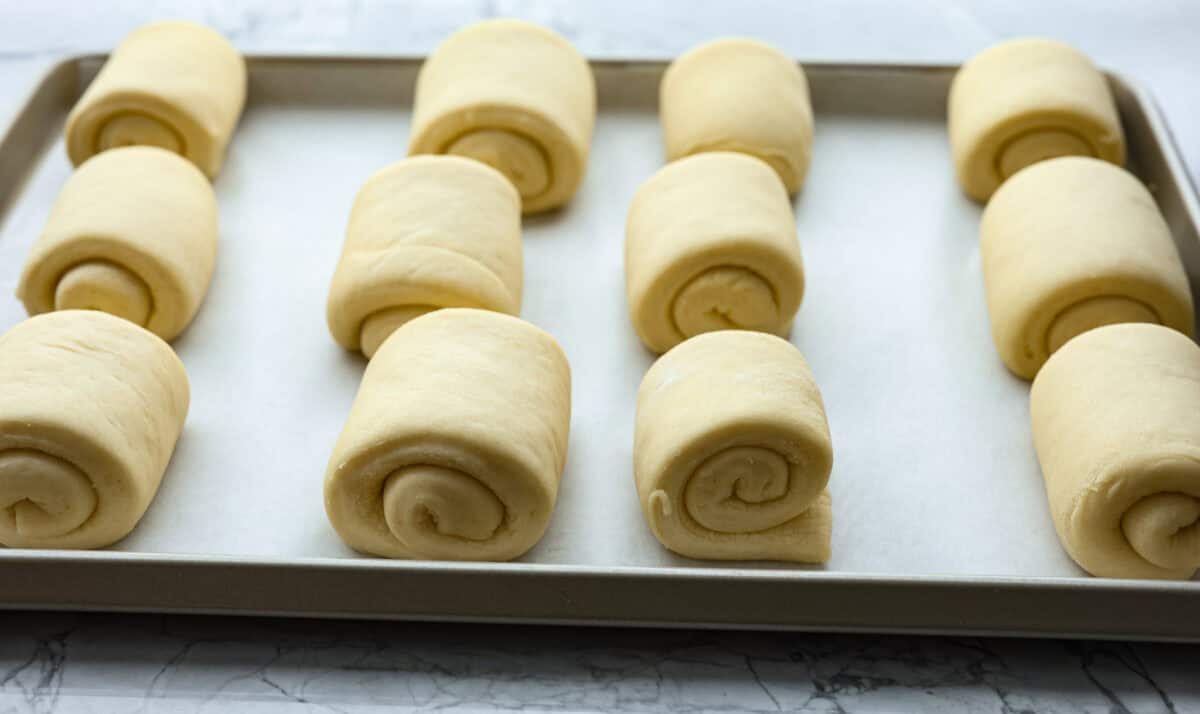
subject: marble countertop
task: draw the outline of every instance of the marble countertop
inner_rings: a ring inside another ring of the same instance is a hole
[[[0,712],[101,711],[176,712],[360,712],[381,710],[515,710],[545,712],[879,711],[956,712],[1200,712],[1200,651],[1195,646],[998,639],[811,635],[773,633],[634,630],[454,624],[341,622],[175,616],[0,614]]]
[[[1200,712],[1200,647],[1187,645],[951,638],[312,621],[170,615],[0,613],[0,713],[70,711],[196,712],[367,711],[382,709],[661,712],[728,711]],[[1193,176],[1200,176],[1199,4],[1178,0],[1072,2],[924,0],[896,4],[881,0],[719,2],[715,0],[569,2],[565,0],[415,0],[410,2],[247,0],[240,2],[0,2],[0,124],[11,116],[42,70],[65,54],[110,49],[130,29],[153,18],[188,17],[214,25],[245,51],[384,53],[424,53],[460,25],[488,16],[518,16],[553,26],[592,56],[668,57],[715,35],[743,34],[760,37],[805,60],[957,62],[1000,38],[1029,34],[1051,35],[1079,46],[1104,65],[1145,83],[1159,99]]]

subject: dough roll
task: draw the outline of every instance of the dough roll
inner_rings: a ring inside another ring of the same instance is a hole
[[[423,156],[403,160],[372,175],[360,191],[352,208],[345,243],[331,286],[327,306],[327,323],[336,341],[348,350],[361,349],[368,359],[395,329],[410,319],[442,307],[475,307],[517,315],[522,301],[521,201],[511,183],[495,170],[476,161],[452,156]]]
[[[1151,324],[1120,324],[1095,329],[1070,341],[1049,360],[1033,382],[1030,401],[1034,441],[1056,530],[1069,555],[1088,572],[1102,577],[1188,579],[1200,568],[1200,347],[1179,332]]]
[[[1023,168],[1040,161],[1061,156],[1088,156],[1120,165],[1124,163],[1125,144],[1116,104],[1105,78],[1088,57],[1073,48],[1051,40],[1028,38],[1004,42],[981,52],[964,64],[955,76],[949,93],[948,118],[951,149],[959,181],[967,195],[978,201],[986,201],[1003,182]]]
[[[205,296],[213,273],[218,239],[217,203],[210,184],[194,166],[174,154],[154,147],[130,147],[105,152],[85,162],[67,181],[52,208],[47,224],[33,246],[24,267],[16,293],[31,315],[62,309],[96,309],[124,318],[170,341],[182,332],[192,320]]]
[[[1159,323],[1193,335],[1193,305],[1188,281],[1168,227],[1148,190],[1134,176],[1111,164],[1090,158],[1064,157],[1033,165],[1004,184],[987,205],[981,221],[981,255],[993,338],[1002,360],[1015,375],[1031,380],[1048,357],[1074,336],[1101,325],[1125,322]]]
[[[70,113],[66,127],[66,145],[71,162],[77,166],[96,154],[114,148],[133,145],[147,145],[163,148],[187,158],[211,179],[219,172],[229,142],[246,100],[247,71],[242,56],[218,32],[201,25],[178,20],[148,24],[130,33],[116,49]]]
[[[520,193],[525,214],[557,208],[573,197],[585,174],[596,111],[596,85],[588,62],[567,40],[547,28],[521,21],[504,19],[480,22],[452,34],[426,59],[417,81],[409,154],[452,154],[465,156],[493,166],[510,179]]]
[[[715,151],[733,151],[745,153],[763,160],[776,171],[789,193],[796,193],[804,182],[810,163],[813,128],[813,115],[805,73],[795,61],[774,48],[759,41],[735,38],[718,40],[695,47],[677,58],[664,73],[660,88],[660,112],[668,160],[674,160],[697,153]]]
[[[388,557],[455,560],[508,560],[522,555],[542,537],[552,513],[566,458],[570,412],[570,371],[565,355],[553,337],[517,318],[490,311],[457,308],[434,311],[402,326],[384,344],[369,363],[348,420],[334,448],[326,475],[325,500],[328,517],[341,538],[357,551]]]
[[[648,348],[660,353],[699,333],[736,328],[787,335],[804,292],[804,272],[792,209],[782,183],[765,163],[740,153],[714,152],[688,157],[667,165],[644,183],[635,194],[626,223],[625,268],[627,300],[634,328]]]
[[[634,454],[636,484],[644,514],[654,535],[671,551],[693,558],[725,560],[776,560],[822,563],[830,557],[832,510],[827,486],[832,466],[832,445],[821,396],[804,358],[789,342],[768,334],[730,330],[701,335],[684,342],[659,359],[646,374],[638,391]]]
[[[72,310],[32,317],[0,336],[0,544],[22,548],[94,548],[108,545],[126,536],[141,519],[157,490],[182,429],[189,406],[189,385],[184,367],[168,345],[153,334],[128,322],[100,312]]]

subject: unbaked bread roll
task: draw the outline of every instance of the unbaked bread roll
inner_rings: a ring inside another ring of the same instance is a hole
[[[711,152],[681,159],[664,167],[637,189],[626,223],[625,268],[627,300],[634,328],[649,349],[662,353],[689,337],[708,331],[736,328],[788,334],[804,293],[804,274],[794,217],[786,192],[775,173],[764,162],[741,153]]]
[[[660,112],[668,160],[674,160],[697,153],[713,151],[736,151],[754,156],[766,162],[777,172],[789,193],[796,193],[803,184],[810,162],[813,127],[813,116],[805,74],[797,63],[776,49],[757,40],[734,38],[713,41],[691,49],[673,62],[664,74],[660,88]]]
[[[178,20],[148,24],[129,34],[116,49],[71,112],[66,125],[66,144],[70,159],[76,166],[104,150],[133,145],[157,146],[188,158],[211,179],[219,172],[229,142],[246,100],[247,71],[241,55],[218,33],[202,25]]]
[[[1168,227],[1148,190],[1134,177],[1119,167],[1093,158],[1067,157],[1049,160],[1027,168],[1005,183],[988,203],[981,221],[981,254],[993,338],[1002,360],[1013,373],[1030,380],[1049,356],[1072,337],[1096,326],[1122,322],[1154,322],[1193,335],[1193,304],[1187,278]]]
[[[17,293],[30,315],[61,309],[96,309],[128,319],[167,340],[175,338],[191,322],[204,297],[212,277],[218,241],[217,203],[211,185],[195,166],[171,152],[152,147],[128,147],[104,152],[87,161],[68,179],[51,210],[47,225],[32,247],[21,276]]]
[[[964,64],[955,76],[949,93],[948,116],[951,149],[958,178],[966,194],[979,201],[986,201],[1003,182],[1024,167],[1043,160],[1063,156],[1091,156],[1119,165],[1124,163],[1125,146],[1117,108],[1105,77],[1085,55],[1069,46],[1045,39],[1027,38],[1004,42],[981,52]]]
[[[567,202],[574,195],[585,173],[596,114],[596,88],[588,61],[565,39],[549,29],[523,21],[503,19],[480,22],[452,34],[424,62],[417,81],[409,154],[454,154],[476,159],[496,168],[513,182],[521,196],[525,214],[553,209]]]
[[[688,557],[725,560],[775,560],[822,563],[830,557],[832,510],[827,486],[834,456],[821,396],[801,352],[783,339],[762,333],[728,330],[691,338],[661,357],[646,374],[638,391],[634,454],[635,477],[643,512],[653,533],[668,549]]]
[[[1151,324],[1120,324],[1095,329],[1073,339],[1051,357],[1033,382],[1030,403],[1034,441],[1044,476],[1054,525],[1065,548],[1075,561],[1093,575],[1126,578],[1190,578],[1200,567],[1200,348],[1179,332]]]
[[[349,417],[332,453],[324,486],[327,516],[343,540],[358,551],[387,557],[458,560],[508,560],[522,555],[538,541],[549,523],[566,457],[570,416],[570,371],[565,355],[554,338],[518,318],[483,310],[452,308],[429,313],[403,325],[385,341],[368,366]]]
[[[372,175],[361,189],[353,205],[342,254],[333,277],[327,307],[327,322],[336,341],[348,350],[361,349],[368,359],[393,330],[412,318],[441,307],[475,307],[518,315],[522,296],[521,200],[505,176],[479,162],[453,156],[422,156],[403,160]]]
[[[141,519],[157,490],[183,426],[189,405],[189,384],[183,365],[164,341],[140,327],[101,312],[69,310],[29,318],[0,337],[0,544],[23,548],[94,548],[108,545],[126,536]]]

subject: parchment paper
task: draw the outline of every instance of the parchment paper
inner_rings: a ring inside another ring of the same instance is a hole
[[[916,71],[813,76],[817,124],[812,170],[795,207],[808,284],[792,340],[807,355],[826,401],[835,449],[833,557],[825,570],[917,576],[931,574],[1081,576],[1055,538],[1029,433],[1026,384],[1006,373],[991,344],[977,246],[978,207],[962,196],[953,179],[942,114],[945,82]],[[373,71],[368,66],[304,73],[284,64],[255,70],[251,100],[217,184],[222,232],[215,280],[197,319],[175,346],[190,372],[192,412],[161,489],[141,525],[115,549],[135,552],[353,558],[324,518],[321,484],[331,448],[351,405],[365,361],[338,348],[325,328],[325,301],[353,196],[369,173],[405,156],[414,66]],[[626,209],[635,190],[663,161],[656,103],[657,68],[617,66],[602,72],[600,114],[585,184],[567,209],[525,222],[525,318],[556,335],[570,357],[574,387],[570,455],[555,516],[545,538],[523,561],[585,565],[704,566],[665,552],[646,528],[635,495],[631,465],[634,401],[638,383],[653,359],[633,334],[625,304],[622,260]],[[22,262],[70,168],[60,143],[52,148],[9,213],[0,238],[0,328],[6,329],[26,316],[13,295]]]

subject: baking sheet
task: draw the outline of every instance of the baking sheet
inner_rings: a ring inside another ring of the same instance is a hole
[[[623,224],[634,190],[664,161],[655,102],[662,63],[597,63],[600,112],[586,181],[565,211],[525,220],[525,295],[522,316],[559,338],[573,366],[573,410],[569,457],[555,514],[543,541],[516,564],[463,565],[391,562],[359,557],[339,541],[323,514],[322,479],[330,450],[350,408],[365,361],[336,347],[324,323],[325,300],[353,196],[370,173],[404,156],[417,60],[260,58],[251,60],[250,101],[216,186],[223,229],[215,279],[196,321],[174,345],[188,369],[194,395],[187,425],[156,499],[139,527],[118,546],[93,554],[0,551],[0,566],[31,581],[0,583],[0,600],[9,605],[280,612],[316,614],[799,626],[832,629],[1056,631],[1053,619],[1038,623],[1055,596],[1159,597],[1162,608],[1200,606],[1200,584],[1120,583],[1090,579],[1066,557],[1053,531],[1028,428],[1027,384],[1007,374],[991,346],[977,246],[979,207],[964,198],[953,179],[943,117],[950,68],[808,66],[817,116],[812,170],[795,206],[808,283],[792,339],[808,358],[825,399],[835,449],[833,557],[824,568],[768,564],[709,564],[677,557],[660,547],[644,524],[633,487],[631,450],[636,389],[653,358],[639,343],[628,320],[623,290]],[[0,147],[0,170],[14,164],[36,135],[50,137],[22,188],[12,186],[0,239],[0,329],[26,317],[13,295],[22,262],[70,168],[60,137],[64,113],[99,64],[95,58],[68,62],[34,98],[41,124],[22,128]],[[1145,98],[1116,81],[1136,167],[1157,189],[1194,279],[1198,272],[1194,195]],[[87,568],[116,564],[145,575],[123,588],[56,596],[36,580],[55,573],[87,582]],[[1200,637],[1200,625],[1113,623],[1097,614],[1092,625],[1059,619],[1068,633]],[[385,575],[429,580],[425,591],[380,602],[355,591]],[[1029,611],[971,616],[980,604],[951,594],[998,597],[1012,587],[1014,596],[1047,598],[1015,607]],[[347,584],[344,590],[297,604],[281,587],[315,586],[324,576]],[[257,595],[204,593],[197,579],[267,589]],[[667,608],[645,602],[659,587],[668,598],[687,592],[694,586],[699,601]],[[800,592],[817,599],[807,613],[783,612]],[[759,608],[747,599],[774,582],[779,589]],[[496,593],[502,582],[551,594]],[[441,587],[458,590],[453,598],[429,598]],[[485,575],[493,587],[462,590]]]

